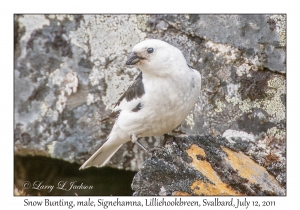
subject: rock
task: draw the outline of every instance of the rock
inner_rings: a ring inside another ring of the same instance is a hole
[[[264,155],[259,146],[255,145],[253,141],[237,139],[229,141],[223,137],[201,136],[177,137],[169,136],[165,136],[166,144],[162,148],[155,150],[145,162],[142,168],[135,176],[131,187],[135,191],[134,195],[142,196],[171,195],[212,195],[210,196],[222,195],[285,195],[285,179],[281,179],[286,175],[285,159],[281,159],[275,155]],[[280,165],[279,170],[274,171],[267,167],[270,165]],[[264,163],[258,163],[264,159]]]
[[[242,159],[248,164],[261,165],[266,171],[257,166],[257,170],[266,175],[274,176],[281,187],[285,188],[285,172],[286,110],[286,80],[285,23],[286,15],[169,15],[15,15],[15,67],[14,71],[15,87],[15,123],[14,128],[15,154],[27,155],[31,154],[42,155],[73,162],[82,163],[103,144],[113,125],[113,121],[99,122],[107,117],[118,99],[137,75],[139,70],[125,66],[126,58],[135,44],[147,38],[155,38],[163,40],[179,48],[183,53],[188,63],[202,74],[202,92],[194,110],[176,131],[195,138],[203,139],[207,135],[214,140],[218,136],[222,136],[230,143],[241,147],[236,151],[227,145],[218,150],[226,160],[220,167],[230,166],[234,172],[244,163],[237,163],[233,158]],[[108,164],[113,167],[138,171],[148,156],[138,146],[129,142],[122,147]],[[235,188],[229,180],[218,183],[232,187],[232,192],[247,194],[258,192],[262,194],[284,194],[283,190],[272,181],[271,185],[265,186],[257,179],[252,183],[257,183],[262,190],[257,189],[246,181],[248,175],[235,173],[243,183]],[[189,188],[195,181],[201,187],[203,180],[212,183],[216,180],[207,174],[204,174],[195,167],[190,167],[189,176],[181,174],[181,191],[190,194],[202,194],[201,190]],[[148,137],[140,141],[147,148],[161,146],[162,137]],[[155,194],[173,194],[172,188],[165,184],[163,190],[157,189],[144,193]],[[209,153],[200,144],[196,151],[208,159]],[[193,146],[189,143],[180,153],[186,153],[186,159],[190,160],[193,154],[186,151]],[[153,158],[163,165],[169,163],[157,157],[160,153],[154,153]],[[184,166],[189,163],[178,158],[173,164]],[[207,189],[214,193],[213,186],[206,184]],[[214,163],[204,160],[200,164]],[[246,185],[248,190],[238,188]],[[136,194],[144,194],[138,189]],[[173,174],[174,180],[180,178]],[[217,172],[229,170],[225,168]],[[212,164],[212,170],[216,170]],[[147,159],[146,164],[151,160]]]

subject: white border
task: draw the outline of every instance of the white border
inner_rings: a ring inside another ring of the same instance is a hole
[[[137,0],[132,1],[128,0],[91,1],[87,0],[83,1],[68,1],[56,0],[46,1],[28,0],[26,1],[16,0],[1,4],[1,40],[1,66],[0,87],[2,100],[1,103],[1,157],[1,167],[2,165],[0,184],[0,206],[15,209],[26,208],[23,206],[24,197],[14,197],[13,194],[13,13],[20,13],[113,13],[214,13],[287,13],[287,86],[288,90],[287,95],[287,158],[288,162],[287,193],[287,197],[246,197],[250,200],[276,200],[276,206],[271,209],[283,209],[285,206],[295,210],[299,205],[299,183],[297,180],[300,166],[298,154],[299,154],[299,120],[300,115],[299,110],[300,105],[298,100],[300,87],[299,86],[300,71],[299,66],[299,24],[298,5],[292,1],[259,0],[245,1],[226,1],[222,0],[206,1],[195,0],[173,1],[151,0],[147,1]],[[124,199],[135,199],[142,200],[146,198],[142,197],[121,197]],[[85,197],[66,197],[69,200],[77,200]],[[45,197],[29,197],[38,200],[47,198]],[[187,197],[186,200],[196,199],[194,197]],[[65,197],[50,197],[52,199]],[[99,198],[93,197],[94,201]],[[118,208],[108,208],[111,209],[120,209]],[[77,207],[73,209],[81,209]]]

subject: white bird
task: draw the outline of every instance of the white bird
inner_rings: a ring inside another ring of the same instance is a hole
[[[84,169],[91,166],[101,167],[105,165],[121,146],[130,140],[137,143],[137,139],[141,137],[158,136],[168,133],[181,124],[182,122],[193,109],[200,93],[201,85],[201,76],[199,72],[188,65],[181,51],[175,47],[163,41],[153,39],[149,39],[141,42],[134,46],[132,52],[128,58],[126,65],[134,65],[139,68],[141,72],[133,83],[121,97],[113,109],[112,116],[118,116],[106,142],[79,168]]]

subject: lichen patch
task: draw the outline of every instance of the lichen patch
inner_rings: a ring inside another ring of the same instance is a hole
[[[249,180],[250,183],[254,183],[259,184],[262,189],[266,191],[274,191],[274,189],[281,191],[281,187],[280,185],[275,178],[268,173],[265,168],[256,163],[249,157],[245,155],[241,152],[235,152],[227,148],[223,147],[221,147],[223,151],[227,153],[226,161],[237,171],[240,176],[248,180]]]
[[[234,190],[229,186],[221,180],[216,171],[214,170],[209,162],[205,160],[201,160],[202,158],[199,161],[199,156],[206,157],[205,151],[201,148],[194,144],[186,151],[191,158],[193,159],[192,166],[202,173],[203,175],[209,179],[212,183],[206,182],[201,181],[203,180],[198,180],[193,183],[191,187],[191,189],[195,194],[200,195],[240,195],[239,193]]]

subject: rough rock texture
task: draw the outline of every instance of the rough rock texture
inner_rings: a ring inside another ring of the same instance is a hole
[[[126,67],[125,63],[127,56],[135,44],[147,38],[155,38],[163,40],[179,48],[183,52],[187,62],[202,74],[202,92],[194,110],[176,131],[192,136],[198,134],[199,144],[195,144],[204,150],[203,157],[207,157],[210,164],[210,154],[202,145],[203,135],[210,135],[211,140],[222,135],[232,145],[238,144],[246,149],[232,150],[231,146],[220,147],[223,141],[219,140],[215,143],[207,142],[212,148],[219,148],[221,157],[225,158],[218,170],[211,166],[218,174],[225,173],[229,168],[222,170],[222,166],[230,166],[235,170],[241,171],[242,164],[232,160],[236,157],[261,166],[268,171],[261,172],[275,177],[277,181],[272,180],[271,184],[265,186],[257,180],[253,182],[262,188],[257,189],[246,181],[247,175],[238,174],[245,189],[240,185],[233,187],[231,181],[221,179],[223,184],[230,185],[232,191],[242,194],[278,194],[283,194],[282,187],[285,187],[285,178],[286,106],[286,56],[285,45],[286,29],[285,15],[178,15],[15,15],[15,150],[15,154],[38,154],[75,162],[82,163],[104,142],[112,127],[113,122],[99,122],[106,117],[118,99],[138,73],[138,69]],[[138,146],[128,142],[110,161],[110,166],[138,171],[147,156]],[[186,180],[182,174],[182,185],[189,187],[196,181],[215,182],[206,175],[192,168],[189,172],[190,177]],[[161,145],[162,137],[151,137],[140,141],[148,148]],[[201,190],[176,189],[192,194],[202,194]],[[153,159],[165,164],[163,159],[154,156],[145,163],[144,167]],[[187,163],[173,157],[175,163],[183,166]],[[188,144],[180,153],[192,154],[186,151],[192,144]],[[137,194],[148,194],[141,190],[134,184]],[[148,193],[158,194],[161,189],[156,189]],[[166,194],[174,193],[171,186]],[[278,182],[281,187],[274,184]]]
[[[134,195],[285,195],[285,162],[282,162],[276,158],[272,158],[269,156],[262,158],[256,155],[259,153],[260,147],[253,142],[240,140],[230,141],[222,137],[202,136],[179,137],[165,136],[166,144],[162,148],[155,150],[145,162],[141,170],[135,176],[132,185],[133,190],[135,191]],[[271,170],[267,167],[271,165],[276,166],[278,170]],[[265,161],[260,164],[261,160]]]

